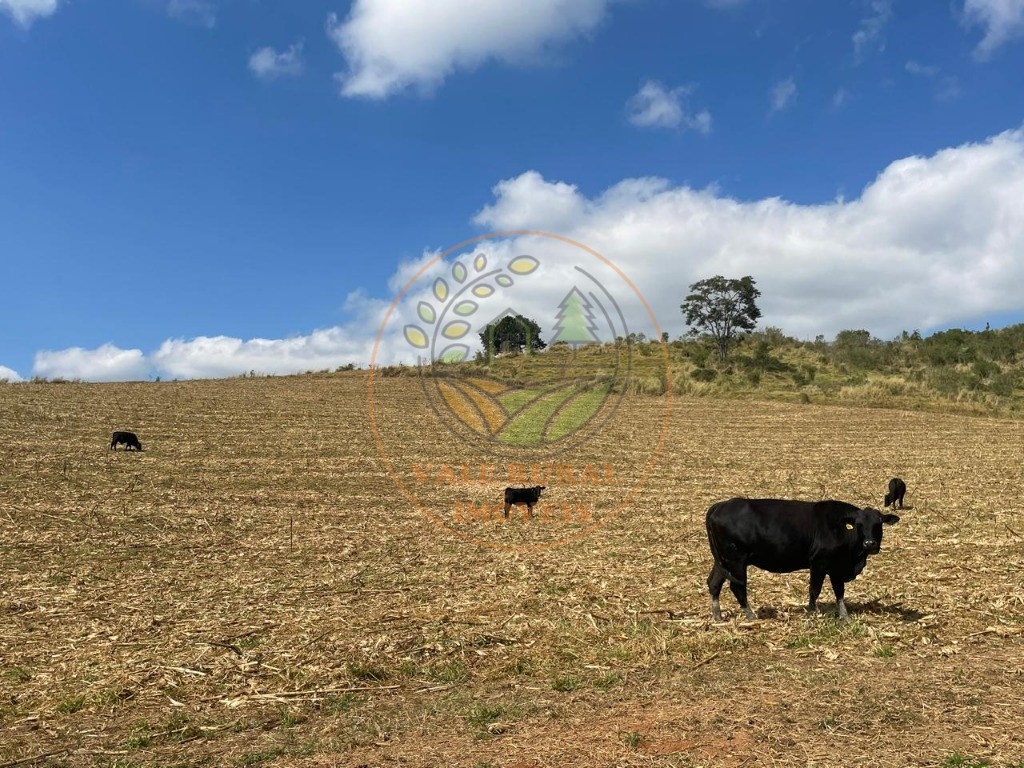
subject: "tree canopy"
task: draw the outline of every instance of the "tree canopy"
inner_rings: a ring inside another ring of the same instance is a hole
[[[755,302],[760,295],[753,277],[747,276],[737,279],[728,279],[719,275],[696,282],[690,286],[690,292],[681,307],[691,331],[708,333],[714,340],[721,360],[727,359],[730,346],[738,333],[742,331],[753,331],[762,313]]]
[[[498,321],[487,326],[480,332],[480,339],[488,358],[492,358],[496,353],[523,352],[532,352],[542,350],[547,346],[541,337],[541,327],[533,320],[521,315],[507,315]]]

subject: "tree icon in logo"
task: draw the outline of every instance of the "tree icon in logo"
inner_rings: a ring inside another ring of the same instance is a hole
[[[587,344],[600,342],[595,333],[599,329],[594,318],[593,308],[581,291],[577,287],[573,287],[559,305],[555,328],[556,334],[551,343],[565,342],[575,348]]]

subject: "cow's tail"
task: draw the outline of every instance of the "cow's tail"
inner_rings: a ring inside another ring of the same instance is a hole
[[[711,521],[711,516],[721,504],[721,502],[711,505],[706,514],[706,526],[710,549],[715,562],[725,573],[729,581],[736,584],[746,584],[746,579],[740,579],[733,575],[725,565],[723,559],[720,554],[720,548]]]

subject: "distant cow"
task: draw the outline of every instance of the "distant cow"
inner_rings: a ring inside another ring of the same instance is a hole
[[[515,488],[509,487],[504,490],[504,517],[508,518],[512,505],[527,505],[528,514],[532,517],[532,511],[534,506],[538,501],[542,491],[547,487],[538,485],[530,488]]]
[[[115,431],[112,435],[110,446],[110,450],[116,450],[116,445],[125,444],[125,450],[133,449],[141,451],[143,446],[135,433],[127,431]]]
[[[883,534],[883,524],[896,524],[900,517],[838,501],[809,502],[763,499],[734,498],[711,505],[706,516],[706,527],[714,563],[707,581],[711,597],[713,620],[721,621],[719,595],[726,580],[748,619],[756,618],[747,603],[747,567],[751,565],[778,574],[810,568],[809,611],[814,611],[826,574],[836,595],[838,616],[844,619],[848,616],[844,601],[844,585],[861,573],[869,555],[879,553]]]
[[[898,500],[900,510],[904,508],[904,498],[906,491],[906,484],[901,478],[892,478],[889,482],[889,491],[885,496],[885,506],[895,505]]]

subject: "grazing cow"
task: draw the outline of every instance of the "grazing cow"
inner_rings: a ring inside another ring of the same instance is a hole
[[[507,487],[504,492],[504,517],[508,518],[512,505],[527,505],[528,515],[532,517],[533,506],[537,503],[540,497],[541,493],[547,486],[539,486],[529,487],[531,488],[517,488]]]
[[[906,484],[901,478],[892,478],[889,482],[889,490],[884,499],[886,508],[893,504],[893,507],[898,500],[900,510],[904,508],[904,498],[906,491]]]
[[[116,450],[116,446],[120,444],[125,444],[125,450],[133,449],[142,451],[142,445],[135,433],[127,431],[115,431],[112,435],[110,446],[110,450]]]
[[[833,500],[813,502],[735,498],[711,505],[706,516],[706,527],[714,563],[707,581],[712,601],[712,613],[715,621],[721,621],[719,595],[726,580],[748,619],[756,618],[747,603],[747,567],[751,565],[777,574],[810,568],[809,611],[814,611],[826,574],[836,595],[838,616],[844,620],[848,616],[844,601],[844,585],[861,573],[869,555],[879,553],[883,534],[883,524],[895,524],[900,518],[894,515]]]

